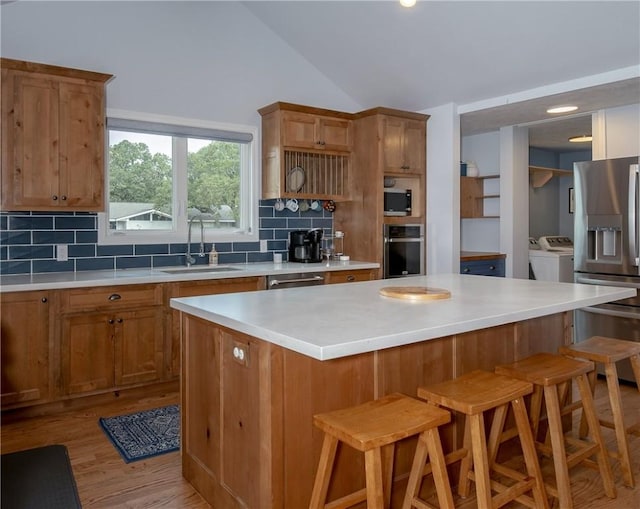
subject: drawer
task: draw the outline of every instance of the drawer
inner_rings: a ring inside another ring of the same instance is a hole
[[[377,279],[377,269],[360,269],[362,270],[340,271],[333,271],[327,272],[325,276],[326,284],[333,284],[363,281],[368,281]]]
[[[505,276],[505,263],[503,258],[498,258],[494,259],[460,262],[460,274],[466,274],[503,277]]]
[[[64,313],[92,310],[105,310],[156,305],[162,304],[162,285],[157,284],[149,285],[133,285],[65,290],[61,292],[61,306]]]

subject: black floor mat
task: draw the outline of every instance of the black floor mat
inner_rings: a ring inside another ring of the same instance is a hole
[[[62,445],[53,445],[1,455],[1,509],[72,509],[81,508],[80,502],[73,474],[66,447]]]

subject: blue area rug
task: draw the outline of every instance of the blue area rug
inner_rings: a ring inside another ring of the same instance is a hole
[[[180,442],[180,414],[178,404],[126,415],[99,419],[100,425],[113,444],[127,463],[178,450]]]

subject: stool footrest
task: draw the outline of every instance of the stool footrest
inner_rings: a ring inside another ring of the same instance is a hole
[[[366,488],[362,489],[344,496],[338,499],[334,500],[330,502],[325,505],[325,509],[346,509],[358,503],[366,500]]]
[[[499,507],[511,501],[515,500],[531,508],[536,508],[534,499],[523,494],[532,489],[535,484],[534,479],[502,465],[495,464],[490,468],[495,472],[505,477],[510,478],[517,482],[509,487],[493,479],[490,480],[491,489],[497,493],[492,499],[494,507]],[[475,471],[469,471],[468,478],[476,482]]]

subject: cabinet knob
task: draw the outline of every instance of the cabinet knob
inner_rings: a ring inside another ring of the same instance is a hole
[[[123,323],[123,319],[122,318],[118,318],[117,321],[117,323]]]
[[[348,282],[352,282],[356,279],[354,275],[350,275],[346,277]]]
[[[489,267],[490,270],[494,270],[497,268],[493,265],[492,265],[490,266]]]
[[[113,294],[108,297],[109,302],[110,301],[116,301],[121,299],[121,295],[117,294]]]
[[[108,322],[110,324],[114,324],[114,319],[109,319]]]
[[[58,196],[57,195],[53,195],[52,198],[53,201],[57,201],[58,200]]]
[[[471,270],[467,267],[468,268],[464,268],[463,271],[465,273],[469,273],[470,271]]]
[[[42,299],[41,297],[41,302],[43,303],[47,303],[48,301],[49,300],[45,297],[43,297]]]
[[[62,195],[61,198],[62,201],[66,201],[67,200],[67,196],[66,195]]]

